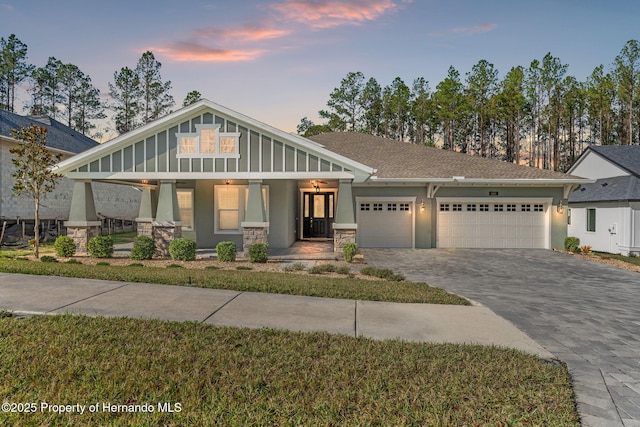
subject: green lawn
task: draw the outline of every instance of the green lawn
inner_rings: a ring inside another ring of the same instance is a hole
[[[258,292],[379,301],[470,305],[467,300],[438,288],[431,287],[423,283],[400,281],[369,280],[352,277],[327,277],[320,275],[312,275],[291,273],[226,270],[209,270],[198,268],[128,267],[56,263],[51,263],[14,259],[0,259],[0,272],[58,276],[175,285],[188,285],[206,288],[227,289],[251,292]]]
[[[273,425],[376,425],[384,426],[541,425],[579,426],[569,375],[564,367],[539,361],[536,357],[513,350],[471,345],[423,344],[334,336],[322,333],[304,334],[278,331],[215,327],[201,324],[122,319],[93,318],[66,315],[0,319],[0,402],[35,403],[35,413],[0,412],[0,425],[138,426]],[[58,405],[84,404],[86,413],[58,414],[42,410],[42,402]],[[154,412],[108,412],[102,405],[152,405]],[[168,403],[176,412],[159,412],[159,404]],[[98,411],[88,414],[88,406],[98,403]]]
[[[632,257],[618,254],[614,254],[601,252],[594,252],[594,254],[602,258],[609,258],[618,260],[631,264],[635,265],[640,266],[640,257],[636,256]]]

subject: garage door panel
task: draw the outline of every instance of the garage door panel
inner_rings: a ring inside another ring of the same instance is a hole
[[[413,246],[413,214],[414,208],[413,203],[399,202],[391,202],[371,200],[365,203],[369,206],[369,210],[363,210],[362,206],[358,205],[358,228],[356,233],[358,246],[363,247],[380,247],[401,248],[405,247],[409,248]]]
[[[437,246],[444,248],[450,247],[469,248],[545,248],[546,209],[539,209],[542,205],[536,204],[535,211],[531,208],[535,205],[528,203],[524,204],[510,201],[489,204],[489,210],[473,210],[469,205],[479,206],[476,202],[456,202],[455,206],[462,205],[462,210],[451,210],[443,209],[443,203],[438,205],[437,223]],[[449,208],[453,205],[445,204]]]

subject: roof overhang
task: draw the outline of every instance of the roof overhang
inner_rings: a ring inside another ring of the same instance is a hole
[[[61,154],[65,156],[72,156],[76,155],[76,153],[51,147],[45,144],[46,148],[50,151],[52,152]],[[16,145],[22,142],[22,141],[4,135],[0,135],[0,141],[15,145]]]

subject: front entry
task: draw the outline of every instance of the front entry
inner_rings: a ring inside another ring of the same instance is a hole
[[[331,192],[322,193],[306,192],[303,195],[303,207],[304,211],[303,220],[303,238],[333,238],[334,207],[335,201],[335,193]]]

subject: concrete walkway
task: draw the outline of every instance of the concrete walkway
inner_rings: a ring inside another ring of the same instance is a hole
[[[256,293],[162,285],[0,273],[0,310],[7,310],[19,314],[51,314],[72,313],[93,316],[120,316],[178,321],[196,321],[214,325],[259,328],[264,327],[306,332],[317,331],[378,339],[396,338],[416,342],[474,343],[514,348],[545,358],[552,358],[551,354],[507,321],[498,316],[485,306],[457,306],[426,304],[406,304]]]
[[[580,415],[585,426],[613,426],[640,427],[640,274],[616,268],[547,250],[449,249],[365,249],[364,253],[368,263],[380,267],[390,268],[411,280],[425,282],[482,303],[515,325],[567,364],[572,376]]]

